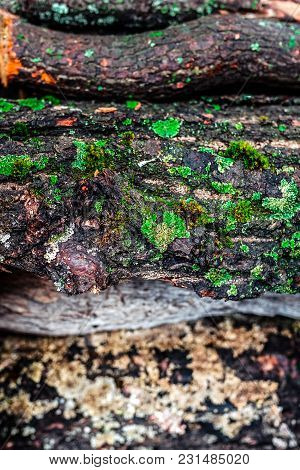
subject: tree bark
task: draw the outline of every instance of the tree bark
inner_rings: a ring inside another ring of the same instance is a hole
[[[208,17],[181,25],[169,27],[154,37],[147,32],[139,34],[122,36],[92,36],[67,34],[42,28],[28,24],[2,10],[0,14],[0,48],[1,52],[0,69],[2,86],[21,84],[40,90],[61,90],[65,95],[86,97],[115,98],[120,99],[126,97],[161,99],[192,94],[217,87],[238,86],[246,81],[251,84],[288,88],[295,91],[299,89],[300,82],[299,37],[296,33],[296,26],[272,21],[249,19],[234,15],[224,17],[220,16]]]
[[[113,30],[122,31],[143,29],[160,28],[172,24],[195,19],[200,16],[212,14],[221,10],[223,14],[227,12],[258,12],[261,16],[274,17],[281,19],[298,19],[297,12],[298,0],[292,1],[272,1],[266,0],[254,2],[250,0],[224,0],[220,1],[192,0],[178,0],[175,5],[173,0],[166,0],[162,2],[158,2],[151,0],[127,0],[121,1],[113,0],[108,3],[100,0],[92,4],[87,0],[65,0],[63,4],[53,4],[53,0],[6,0],[2,0],[2,8],[26,18],[30,21],[40,24],[45,24],[51,27],[68,30],[84,30],[102,32]]]
[[[201,296],[236,299],[257,296],[266,291],[293,293],[298,291],[299,244],[298,221],[298,181],[299,177],[297,99],[242,97],[238,99],[203,100],[197,103],[183,103],[162,106],[134,103],[135,111],[123,105],[102,106],[84,103],[75,107],[51,106],[44,100],[33,99],[11,103],[2,101],[2,109],[6,109],[5,120],[0,121],[0,190],[1,264],[6,269],[17,268],[52,278],[59,290],[72,294],[103,289],[122,280],[137,277],[166,280],[176,286],[192,288]]]
[[[82,337],[55,338],[12,336],[2,337],[0,343],[0,442],[3,449],[176,449],[299,449],[300,438],[299,393],[299,322],[283,319],[271,319],[237,316],[229,319],[219,318],[204,319],[192,325],[184,323],[154,329],[103,333]]]
[[[282,315],[294,318],[299,318],[300,295],[280,294],[267,293],[256,299],[237,301],[214,300],[206,298],[201,299],[193,292],[176,288],[159,281],[144,281],[136,279],[130,282],[122,283],[116,287],[112,287],[97,295],[87,293],[76,296],[70,296],[57,292],[52,282],[24,272],[11,274],[1,273],[0,278],[0,329],[19,333],[56,336],[71,335],[83,335],[99,331],[109,331],[123,328],[127,329],[150,328],[158,325],[194,321],[204,317],[243,314],[274,316]]]

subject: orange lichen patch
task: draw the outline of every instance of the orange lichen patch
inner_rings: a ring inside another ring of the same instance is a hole
[[[39,69],[31,74],[32,77],[35,78],[39,79],[42,82],[46,84],[56,84],[56,81],[52,75],[48,73],[43,69]]]
[[[73,118],[67,118],[58,120],[56,123],[57,126],[68,127],[72,126],[77,120],[77,118],[75,117]]]
[[[97,108],[94,112],[97,113],[112,113],[117,111],[117,108],[115,107],[101,107]]]
[[[13,28],[14,16],[9,14],[2,10],[0,10],[0,81],[4,87],[7,87],[9,82],[11,78],[19,74],[22,65],[20,61],[13,50],[13,33],[12,35]]]

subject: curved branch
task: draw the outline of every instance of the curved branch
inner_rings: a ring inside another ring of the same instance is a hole
[[[1,52],[0,73],[2,85],[21,84],[43,90],[61,90],[65,95],[110,98],[114,97],[118,99],[130,96],[155,99],[192,94],[216,87],[238,85],[244,82],[278,87],[283,86],[298,91],[300,87],[299,35],[295,35],[295,26],[272,21],[247,19],[236,15],[224,17],[220,16],[209,17],[182,25],[171,26],[154,37],[152,33],[144,33],[126,36],[92,36],[68,34],[44,29],[24,23],[17,18],[2,11],[0,15],[0,48]]]
[[[249,0],[216,0],[212,2],[205,0],[178,0],[175,5],[174,0],[167,0],[158,2],[153,0],[125,0],[121,2],[117,0],[106,1],[100,0],[91,4],[89,0],[66,0],[62,3],[45,0],[2,0],[1,4],[4,9],[28,19],[29,21],[40,24],[45,24],[55,28],[74,31],[93,30],[100,32],[115,30],[132,30],[158,28],[195,19],[200,16],[209,15],[222,10],[223,14],[227,12],[246,12],[257,13],[268,18],[273,17],[281,19],[295,19],[297,8],[297,1],[273,1],[267,0],[256,2]]]

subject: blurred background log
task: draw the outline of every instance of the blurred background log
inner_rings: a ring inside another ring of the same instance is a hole
[[[226,319],[218,317],[201,320],[193,324],[182,323],[153,329],[99,333],[83,337],[52,338],[8,335],[0,339],[0,442],[4,449],[179,449],[289,449],[300,448],[300,420],[299,407],[300,377],[299,370],[300,350],[299,321],[236,315]]]

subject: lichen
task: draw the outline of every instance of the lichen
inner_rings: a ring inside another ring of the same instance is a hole
[[[181,120],[174,118],[171,117],[164,120],[159,120],[153,123],[151,127],[154,132],[158,135],[163,138],[167,138],[174,137],[179,133],[181,126]]]
[[[266,209],[272,213],[268,216],[272,219],[281,220],[288,220],[294,217],[294,216],[300,208],[298,197],[298,188],[296,182],[292,179],[290,182],[285,179],[281,179],[280,188],[282,194],[281,198],[268,197],[264,198],[262,202],[262,206]]]
[[[291,237],[282,240],[281,245],[282,248],[289,251],[291,257],[295,258],[299,258],[300,256],[300,231],[293,233]]]
[[[211,282],[214,287],[220,287],[225,284],[226,284],[233,279],[230,273],[224,268],[219,269],[215,268],[211,268],[208,272],[204,277]]]
[[[250,272],[251,278],[257,280],[263,280],[263,266],[261,265],[256,265]]]
[[[228,147],[223,153],[223,157],[231,158],[235,160],[241,160],[246,168],[251,170],[264,169],[270,169],[270,165],[269,158],[265,155],[260,152],[256,149],[249,143],[245,141],[239,140],[241,141],[232,141]]]
[[[169,244],[177,238],[190,238],[190,233],[186,230],[186,226],[184,220],[173,211],[163,211],[162,223],[158,223],[156,214],[151,214],[147,215],[144,219],[141,227],[141,231],[143,234],[149,241],[152,244],[161,252],[165,252]]]
[[[221,194],[232,194],[232,195],[236,194],[237,190],[233,187],[232,183],[228,182],[227,183],[225,182],[212,181],[211,184],[212,188],[217,192]]]
[[[192,175],[192,171],[190,167],[184,166],[176,166],[178,167],[173,167],[168,170],[168,171],[171,175],[180,176],[183,178],[187,178],[187,177]]]

